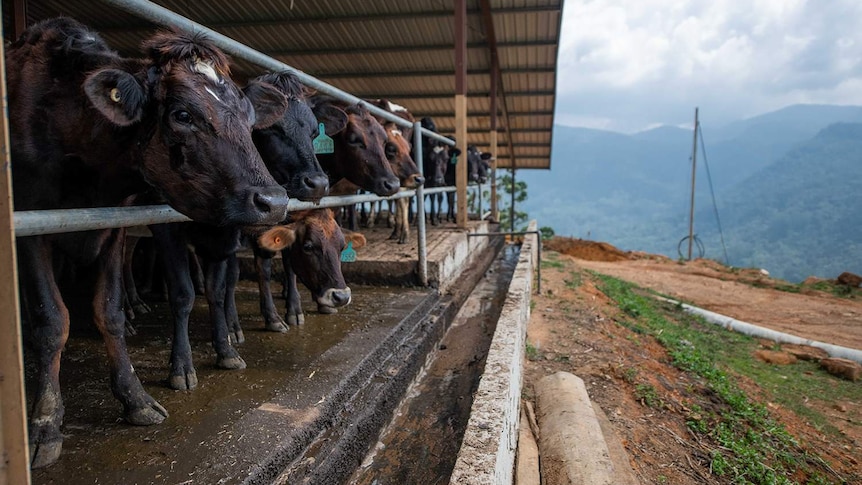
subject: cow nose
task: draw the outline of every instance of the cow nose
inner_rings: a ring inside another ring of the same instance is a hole
[[[416,176],[414,180],[416,185],[423,185],[425,182],[425,178],[422,176]]]
[[[303,177],[302,184],[305,193],[309,194],[309,199],[319,199],[327,195],[329,191],[329,182],[328,177],[324,174],[319,175],[309,176]]]
[[[287,202],[288,200],[286,190],[280,186],[268,186],[266,187],[256,187],[251,190],[250,205],[250,209],[253,213],[255,218],[261,223],[277,223],[283,221],[287,215]]]
[[[386,196],[391,195],[397,192],[400,186],[400,182],[396,177],[391,179],[383,180],[381,183],[382,191],[379,195]]]
[[[338,289],[332,292],[332,302],[335,307],[340,307],[346,305],[350,303],[351,297],[351,293],[350,288],[347,288],[343,290]]]

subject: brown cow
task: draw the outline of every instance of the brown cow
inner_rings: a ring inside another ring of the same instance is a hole
[[[195,219],[218,225],[274,223],[286,217],[286,193],[268,174],[251,140],[251,128],[270,125],[285,112],[284,96],[273,89],[262,89],[252,101],[228,78],[229,69],[225,55],[202,37],[160,32],[145,43],[146,59],[122,59],[93,32],[74,20],[59,17],[31,26],[7,51],[6,58],[15,204],[17,210],[115,206],[130,203],[136,194],[155,188],[176,209]],[[60,356],[68,335],[69,315],[56,283],[52,262],[60,253],[80,264],[92,265],[98,275],[93,298],[94,320],[105,341],[110,365],[112,394],[123,404],[123,418],[131,424],[146,425],[160,423],[168,412],[144,390],[129,359],[124,338],[122,267],[124,229],[19,238],[18,251],[24,312],[38,355],[34,406],[30,414],[31,466],[51,465],[60,455],[63,437],[60,429],[64,412],[59,383]]]

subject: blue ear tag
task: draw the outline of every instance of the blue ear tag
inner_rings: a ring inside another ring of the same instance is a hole
[[[334,152],[334,143],[332,138],[328,137],[325,133],[325,127],[324,123],[319,123],[319,135],[313,140],[314,154],[328,154]]]
[[[458,158],[456,155],[452,155],[450,159],[450,164],[452,165],[456,165],[458,160]]]
[[[348,242],[348,246],[342,251],[340,259],[341,259],[341,262],[356,262],[356,251],[352,247],[352,242]]]

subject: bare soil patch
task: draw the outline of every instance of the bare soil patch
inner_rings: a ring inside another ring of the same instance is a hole
[[[786,283],[772,280],[758,270],[730,270],[715,262],[705,260],[682,264],[660,256],[609,250],[601,245],[557,243],[551,247],[565,248],[590,260],[547,252],[542,274],[542,295],[536,295],[528,331],[528,358],[525,381],[525,398],[533,399],[532,384],[545,375],[559,371],[573,372],[584,380],[592,400],[604,410],[630,457],[632,467],[642,483],[697,484],[732,483],[728,477],[718,477],[710,471],[710,454],[719,445],[690,430],[686,422],[721,404],[701,380],[675,368],[664,347],[648,335],[638,333],[618,323],[622,318],[620,309],[596,287],[596,279],[586,269],[611,275],[741,320],[845,346],[862,348],[862,304],[819,291],[792,293],[773,289]],[[762,402],[805,450],[825,460],[812,468],[830,483],[862,483],[862,403],[812,399],[809,406],[829,417],[829,422],[841,432],[828,435],[788,409],[767,401],[758,385],[743,378],[740,384],[752,400]],[[612,262],[596,259],[618,254],[626,256]],[[799,475],[793,481],[805,484],[811,477]]]

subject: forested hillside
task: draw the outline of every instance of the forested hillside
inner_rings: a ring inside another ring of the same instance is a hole
[[[846,270],[861,272],[860,253],[862,230],[852,206],[862,182],[862,124],[838,122],[862,120],[862,107],[794,106],[722,127],[709,129],[708,120],[703,123],[704,140],[731,265],[764,267],[780,277],[796,282],[810,275],[833,277]],[[677,243],[687,232],[690,183],[691,130],[663,127],[632,135],[557,126],[554,135],[552,171],[518,171],[519,179],[527,180],[529,197],[522,207],[542,225],[551,226],[560,234],[606,241],[625,249],[655,252],[677,258]],[[704,166],[704,152],[699,152],[695,231],[705,243],[707,257],[724,260]]]

